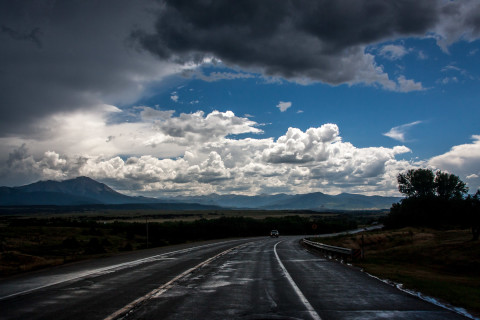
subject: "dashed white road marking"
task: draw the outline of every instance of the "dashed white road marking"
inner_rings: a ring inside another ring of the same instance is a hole
[[[270,303],[271,308],[277,308],[278,305],[277,304],[270,294],[266,288],[265,287],[265,292],[268,299]]]
[[[134,308],[145,301],[152,298],[157,298],[171,288],[175,282],[186,276],[196,270],[208,264],[219,257],[224,255],[240,247],[247,245],[251,243],[246,243],[233,247],[222,252],[202,262],[194,267],[189,269],[178,275],[166,283],[143,296],[133,301],[125,306],[104,319],[105,320],[112,320],[124,315],[129,312]]]
[[[326,259],[288,259],[283,261],[296,262],[323,262],[328,260]]]
[[[282,241],[278,242],[274,245],[274,252],[277,260],[284,274],[297,295],[306,308],[311,317],[315,320],[321,320],[320,316],[318,314],[303,294],[290,275],[280,259],[277,252],[276,248],[278,244],[282,242]]]

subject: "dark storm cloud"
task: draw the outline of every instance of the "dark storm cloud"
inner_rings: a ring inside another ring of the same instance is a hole
[[[476,4],[475,2],[469,6],[462,6],[462,2],[450,2],[445,5],[442,9],[442,13],[446,16],[452,16],[460,19],[457,21],[458,25],[464,25],[468,28],[472,28],[472,34],[477,37],[480,33],[480,5],[477,0]]]
[[[459,38],[463,38],[467,40],[476,40],[480,35],[480,2],[472,0],[472,1],[465,0],[461,1],[447,2],[441,9],[441,19],[448,22],[440,26],[440,33],[443,33],[444,38],[439,43],[444,50],[449,50],[445,47],[451,44]]]
[[[139,79],[154,79],[156,69],[152,64],[155,60],[128,47],[127,39],[134,26],[146,28],[153,19],[146,10],[153,4],[143,1],[6,1],[0,1],[0,136],[22,133],[27,134],[40,128],[33,128],[42,118],[56,113],[97,107],[101,103],[120,103],[135,99],[138,92]]]
[[[3,24],[0,28],[0,33],[4,33],[10,36],[12,39],[17,40],[23,40],[32,41],[38,48],[42,48],[42,44],[39,38],[39,35],[41,35],[41,31],[38,27],[33,29],[33,30],[28,33],[21,33],[8,27],[4,25]]]
[[[265,74],[293,78],[306,78],[337,84],[354,80],[358,70],[364,68],[358,58],[364,54],[363,46],[394,37],[413,35],[423,35],[438,22],[438,1],[425,1],[410,0],[402,1],[385,1],[381,0],[295,1],[258,0],[238,1],[206,1],[166,0],[162,10],[158,11],[155,33],[138,30],[132,36],[138,39],[143,47],[164,59],[170,59],[180,62],[194,61],[201,62],[204,57],[213,56],[229,64],[244,67],[260,68]]]
[[[339,1],[307,1],[295,2],[296,11],[292,14],[296,15],[296,24],[300,30],[304,30],[326,42],[332,52],[337,52],[353,45],[372,43],[396,35],[409,35],[422,34],[437,21],[437,14],[434,1],[430,0],[426,1],[411,0],[393,1],[370,1],[341,0]]]
[[[25,144],[22,144],[19,148],[15,149],[10,153],[7,161],[6,162],[8,166],[8,167],[12,167],[12,166],[15,162],[20,161],[28,157],[29,156],[28,149]]]

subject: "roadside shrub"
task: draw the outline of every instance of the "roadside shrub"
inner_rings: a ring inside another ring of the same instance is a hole
[[[100,242],[98,238],[91,238],[88,243],[86,250],[86,253],[89,254],[93,254],[104,253],[106,252],[104,248]]]
[[[405,198],[400,202],[392,205],[389,215],[385,218],[384,223],[387,228],[399,228],[409,226],[426,227],[441,228],[453,226],[462,227],[469,227],[471,224],[471,220],[467,201],[462,199],[443,199],[436,197],[430,197],[426,198]]]
[[[80,247],[80,243],[78,241],[75,237],[69,237],[64,240],[63,240],[62,244],[63,248],[68,249],[77,249]]]

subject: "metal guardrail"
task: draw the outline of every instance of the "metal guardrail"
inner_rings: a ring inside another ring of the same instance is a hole
[[[328,251],[331,251],[344,254],[351,255],[352,251],[352,249],[345,248],[341,247],[332,246],[316,242],[305,239],[303,239],[303,242],[308,245],[312,246],[316,248]]]
[[[334,256],[340,256],[344,258],[357,259],[360,255],[360,250],[356,249],[351,249],[347,248],[328,245],[308,240],[308,239],[304,238],[303,241],[305,244],[326,253],[330,254]]]

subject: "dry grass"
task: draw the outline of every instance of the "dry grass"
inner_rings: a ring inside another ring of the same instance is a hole
[[[38,269],[62,264],[64,261],[63,259],[55,258],[47,258],[24,254],[16,251],[8,251],[0,253],[0,274],[12,274],[20,272],[29,271]]]
[[[46,226],[30,226],[26,227],[20,226],[1,226],[0,231],[0,277],[3,277],[23,272],[59,265],[64,263],[92,257],[97,255],[97,253],[86,253],[84,249],[67,247],[63,244],[65,240],[71,238],[75,238],[82,247],[86,247],[91,238],[107,241],[110,245],[105,245],[103,254],[117,253],[119,248],[125,245],[125,240],[116,235],[108,234],[103,234],[101,230],[91,230],[88,228],[66,227]]]
[[[471,235],[470,230],[445,230],[445,231],[425,229],[405,228],[405,229],[364,233],[363,238],[365,254],[365,259],[354,264],[361,267],[367,272],[382,278],[401,283],[407,288],[419,291],[430,296],[459,307],[463,307],[476,316],[480,316],[480,242],[471,241]],[[362,242],[362,234],[358,234],[319,240],[323,242],[333,245],[359,249]]]

